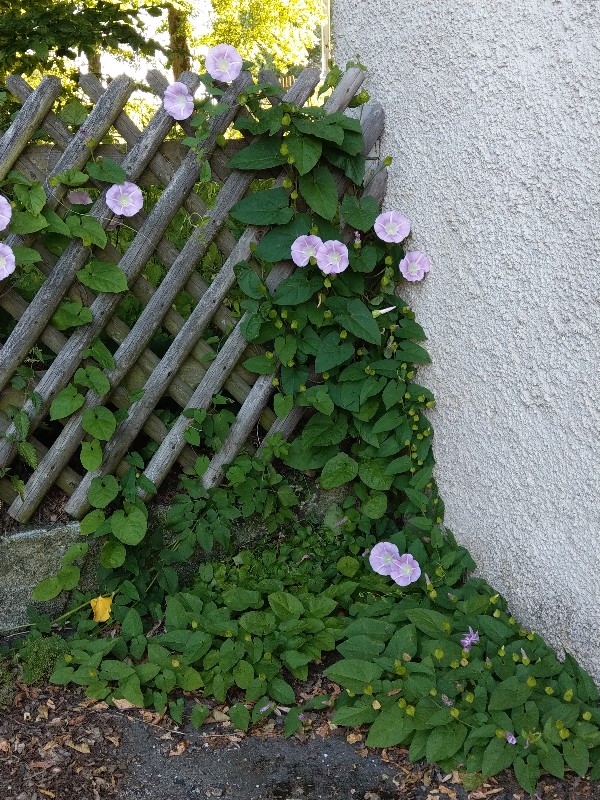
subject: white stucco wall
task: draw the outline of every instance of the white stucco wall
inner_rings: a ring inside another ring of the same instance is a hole
[[[406,293],[428,335],[433,364],[419,375],[436,394],[438,406],[433,414],[438,482],[447,507],[446,523],[470,550],[487,579],[509,599],[513,613],[559,648],[569,650],[600,681],[600,67],[600,2],[596,0],[334,0],[334,58],[342,66],[357,53],[370,70],[367,88],[386,108],[387,129],[382,152],[394,156],[386,206],[404,211],[414,224],[409,248],[427,250],[434,266],[426,281]]]

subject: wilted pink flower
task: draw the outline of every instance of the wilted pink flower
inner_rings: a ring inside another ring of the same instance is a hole
[[[178,82],[174,82],[166,89],[163,100],[163,105],[168,114],[176,120],[184,120],[190,117],[193,112],[194,106],[193,98],[185,84]]]
[[[334,523],[334,527],[338,527],[349,521],[347,516],[346,518],[346,516]]]
[[[7,198],[0,194],[0,231],[6,229],[9,224],[11,220],[12,214],[12,208]]]
[[[121,184],[115,184],[109,188],[106,194],[106,203],[108,207],[113,213],[129,217],[134,215],[139,212],[143,205],[143,196],[141,190],[136,184],[127,181]]]
[[[455,704],[454,703],[447,695],[443,694],[442,693],[441,699],[445,706],[451,707]]]
[[[389,576],[391,571],[392,565],[395,559],[399,558],[399,551],[397,546],[390,542],[380,542],[373,547],[369,556],[369,562],[373,570],[379,574]]]
[[[92,200],[88,192],[84,190],[79,190],[75,191],[72,191],[66,196],[70,203],[81,205],[87,205],[92,203]]]
[[[512,745],[516,745],[517,740],[513,733],[506,731],[505,734],[505,738],[508,744]]]
[[[242,68],[242,59],[238,52],[233,46],[225,44],[221,44],[212,48],[206,55],[206,69],[210,76],[215,80],[230,83],[238,77]]]
[[[338,274],[342,272],[347,268],[349,263],[347,247],[342,242],[335,240],[328,240],[321,245],[317,251],[316,258],[319,269],[326,274]]]
[[[390,573],[392,580],[400,586],[406,586],[418,580],[421,574],[421,570],[419,564],[409,553],[406,553],[393,561]]]
[[[309,262],[310,258],[316,258],[317,250],[321,247],[323,243],[319,236],[311,235],[302,235],[293,242],[291,249],[291,256],[293,261],[297,266],[302,267],[306,266]]]
[[[4,279],[14,272],[15,268],[15,257],[12,249],[8,245],[0,244],[0,280]]]
[[[478,631],[474,631],[469,625],[469,632],[465,634],[461,640],[461,644],[464,650],[469,651],[473,644],[479,643],[479,635]]]
[[[404,240],[408,235],[410,231],[410,222],[404,215],[397,211],[382,212],[376,219],[374,225],[375,234],[382,240],[391,243],[398,243]]]
[[[406,254],[405,258],[400,261],[399,268],[402,275],[408,281],[413,282],[422,280],[424,276],[430,269],[430,262],[428,257],[425,253],[418,251],[413,251]]]

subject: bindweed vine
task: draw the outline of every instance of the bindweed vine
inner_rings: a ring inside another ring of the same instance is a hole
[[[543,770],[562,778],[566,769],[600,778],[600,715],[596,686],[569,655],[562,664],[538,636],[518,625],[501,597],[482,580],[468,577],[475,563],[444,525],[444,506],[433,475],[432,426],[426,412],[436,404],[431,392],[417,381],[418,365],[429,364],[424,332],[400,294],[402,281],[420,282],[432,267],[426,254],[404,248],[411,224],[399,210],[383,211],[376,199],[362,193],[367,164],[360,121],[342,114],[266,100],[277,88],[252,83],[238,99],[248,112],[234,123],[237,133],[255,137],[229,160],[231,169],[258,171],[260,179],[230,211],[230,230],[239,232],[246,225],[268,227],[249,258],[235,266],[243,337],[265,349],[243,362],[249,372],[272,377],[274,412],[282,419],[295,407],[307,408],[307,421],[291,444],[274,435],[233,459],[219,488],[206,489],[202,481],[213,453],[219,451],[236,419],[231,398],[217,394],[208,409],[189,409],[185,439],[198,453],[193,469],[183,476],[163,526],[148,526],[148,508],[139,495],[155,491],[144,472],[148,454],[130,452],[127,472],[93,479],[87,496],[92,510],[81,522],[82,541],[66,551],[60,572],[37,586],[34,599],[46,600],[72,590],[73,609],[62,617],[72,628],[66,652],[58,657],[51,681],[83,686],[90,697],[148,707],[200,726],[210,713],[201,696],[226,704],[231,723],[244,730],[284,708],[286,736],[303,729],[314,715],[332,707],[335,726],[370,726],[366,744],[373,747],[408,746],[411,760],[423,759],[467,772],[472,786],[512,765],[520,785],[532,793]],[[65,241],[78,236],[102,248],[107,242],[103,227],[84,215],[46,213],[40,186],[11,174],[12,201],[0,197],[0,222],[17,234],[46,227]],[[221,44],[206,57],[205,97],[198,103],[181,82],[170,85],[163,106],[175,120],[189,120],[196,133],[182,140],[202,158],[202,146],[223,92],[212,80],[232,82],[245,66],[233,48]],[[135,215],[143,205],[143,192],[107,158],[81,173],[56,177],[71,188],[70,203],[88,203],[88,178],[109,182],[106,204],[118,216]],[[64,419],[83,405],[82,386],[104,397],[110,389],[105,373],[114,367],[110,351],[99,339],[86,353],[86,362],[51,404],[51,419]],[[91,472],[102,463],[102,448],[120,420],[102,404],[84,415],[81,463]],[[122,292],[128,287],[120,268],[94,258],[78,273],[79,282],[95,291]],[[304,681],[328,652],[340,657],[323,671],[334,692],[299,704],[295,681]],[[87,553],[90,539],[99,555],[97,596],[80,588],[80,561]],[[53,322],[59,328],[87,324],[90,311],[81,303],[68,301]],[[329,499],[322,518],[299,513],[316,488]],[[235,528],[261,529],[266,536],[236,552]],[[273,289],[267,282],[274,264],[292,261],[296,269]],[[33,640],[51,631],[51,621],[32,610]],[[12,274],[10,256],[0,248],[0,270]],[[16,252],[16,268],[35,256]],[[282,168],[284,179],[274,185],[272,168]]]

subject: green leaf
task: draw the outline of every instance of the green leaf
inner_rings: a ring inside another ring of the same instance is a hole
[[[62,587],[61,583],[57,577],[53,576],[43,580],[32,590],[32,599],[37,602],[42,602],[53,599],[62,591]]]
[[[222,599],[226,606],[233,611],[240,612],[245,611],[250,608],[256,608],[261,606],[263,602],[261,593],[257,591],[237,587],[226,591],[222,595]]]
[[[250,723],[250,712],[243,703],[237,703],[229,709],[228,716],[235,728],[243,731],[247,731]]]
[[[84,441],[82,444],[82,448],[80,458],[81,463],[85,470],[89,472],[94,472],[99,468],[102,462],[103,455],[99,440],[93,439],[90,441]]]
[[[88,493],[88,500],[91,506],[95,508],[104,508],[110,504],[117,496],[119,491],[119,486],[115,477],[110,474],[102,478],[96,477],[92,479]]]
[[[86,170],[90,177],[96,180],[107,182],[113,184],[121,184],[125,182],[127,178],[125,170],[113,159],[100,157],[94,162],[87,162]]]
[[[360,198],[351,195],[346,195],[343,200],[341,209],[344,219],[349,226],[363,232],[369,231],[373,226],[376,218],[381,210],[379,204],[373,197],[367,196]]]
[[[335,315],[336,321],[343,327],[361,339],[372,344],[381,345],[381,332],[377,323],[368,309],[365,304],[358,299],[349,299],[347,303],[345,312]]]
[[[323,338],[315,360],[315,368],[317,372],[322,373],[330,370],[342,364],[350,359],[354,354],[355,350],[353,344],[346,340],[341,340],[338,333],[331,332]]]
[[[253,193],[239,201],[230,211],[230,215],[236,220],[245,224],[260,225],[284,224],[289,222],[294,214],[293,209],[289,207],[289,198],[287,192],[281,188],[276,188]]]
[[[260,241],[254,252],[255,256],[263,261],[276,262],[290,259],[292,243],[301,235],[307,235],[311,227],[312,222],[310,217],[306,214],[298,214],[287,224],[275,227],[267,232]]]
[[[588,770],[590,765],[590,756],[589,751],[585,743],[580,738],[575,738],[570,741],[569,740],[563,741],[563,752],[564,758],[569,767],[580,777],[584,777]]]
[[[72,236],[81,239],[84,246],[89,247],[94,244],[101,248],[105,248],[107,241],[107,235],[100,223],[95,219],[88,215],[81,216],[79,215],[71,214],[66,217],[65,221],[69,228]]]
[[[52,323],[58,330],[62,331],[69,328],[91,323],[93,318],[90,308],[83,306],[79,301],[67,301],[60,304],[52,317]]]
[[[89,348],[86,348],[83,352],[83,358],[94,358],[102,368],[111,370],[115,368],[115,364],[113,356],[111,352],[101,340],[96,339]]]
[[[126,549],[120,542],[109,540],[103,546],[100,555],[100,562],[106,569],[115,569],[119,567],[124,563],[126,556]]]
[[[528,686],[524,678],[515,675],[508,678],[495,686],[490,695],[488,706],[489,711],[498,711],[510,709],[524,704],[531,694],[532,688]]]
[[[44,216],[40,214],[34,215],[28,211],[18,212],[20,211],[13,211],[10,226],[10,232],[23,235],[37,232],[47,227],[48,223]]]
[[[60,583],[63,590],[69,591],[75,588],[79,582],[81,572],[79,567],[71,564],[68,564],[61,567],[56,576]]]
[[[343,556],[338,561],[336,565],[339,572],[346,577],[351,578],[357,573],[360,568],[360,564],[359,561],[351,556]]]
[[[73,168],[51,177],[49,181],[50,185],[55,186],[61,184],[73,187],[81,186],[87,183],[89,179],[88,175],[77,169]]]
[[[190,720],[191,724],[193,728],[198,729],[208,717],[210,714],[210,710],[208,707],[201,704],[196,704],[192,710]]]
[[[284,725],[284,737],[288,738],[297,732],[301,731],[303,727],[303,721],[300,719],[301,709],[296,706],[290,709],[285,718]]]
[[[418,629],[422,631],[428,636],[435,639],[440,638],[440,636],[447,636],[450,631],[446,628],[451,624],[449,618],[445,615],[431,609],[419,608],[416,608],[407,610],[406,616]]]
[[[344,129],[338,124],[333,124],[326,118],[316,119],[308,117],[295,117],[293,122],[294,126],[299,132],[307,134],[326,141],[341,145],[344,138]]]
[[[501,739],[494,736],[485,749],[483,756],[481,771],[484,777],[487,778],[497,774],[511,765],[515,756],[515,751],[514,746],[508,745],[504,738]]]
[[[319,166],[306,175],[299,176],[299,192],[309,206],[319,215],[330,221],[336,216],[338,205],[338,197],[336,183],[329,169],[324,166]]]
[[[378,717],[378,713],[370,704],[365,704],[357,705],[340,708],[335,711],[332,721],[335,725],[347,727],[356,727],[366,723],[372,722]]]
[[[541,774],[538,757],[534,755],[529,755],[526,762],[523,758],[518,757],[514,760],[513,767],[516,777],[520,785],[528,794],[533,795],[535,792],[537,784]]]
[[[147,529],[147,517],[141,509],[134,506],[127,512],[118,509],[111,517],[111,529],[114,536],[122,542],[129,545],[134,546],[138,544],[144,539]]]
[[[390,489],[394,477],[386,473],[387,459],[373,459],[369,461],[361,463],[359,467],[359,476],[362,482],[371,489],[385,491]]]
[[[15,258],[16,266],[25,266],[40,262],[42,258],[38,251],[32,248],[20,246],[21,245],[13,245],[12,248]]]
[[[144,707],[144,698],[140,686],[140,682],[138,677],[136,674],[132,674],[121,683],[120,682],[118,692],[122,697],[130,702],[134,705],[140,707]]]
[[[101,510],[97,509],[88,513],[81,521],[80,526],[80,533],[83,535],[88,535],[94,532],[105,520],[105,513]]]
[[[56,233],[65,236],[70,237],[71,233],[68,226],[54,211],[47,209],[44,215],[49,223],[46,233]]]
[[[311,171],[318,162],[322,152],[322,143],[317,139],[292,134],[284,139],[289,155],[294,158],[294,167],[300,175],[304,175]]]
[[[84,396],[79,392],[73,384],[69,384],[63,389],[62,389],[52,402],[50,409],[50,420],[62,419],[72,414],[80,408],[84,404],[85,400]]]
[[[67,125],[75,127],[78,127],[84,124],[87,118],[88,111],[79,100],[75,99],[68,102],[60,111],[58,117]]]
[[[93,390],[100,397],[106,395],[110,390],[110,382],[104,373],[98,367],[90,365],[86,367],[77,369],[74,378],[74,382],[78,385],[86,387]]]
[[[190,665],[182,668],[180,674],[179,672],[177,685],[184,691],[195,691],[204,686],[204,682],[201,673],[192,667]]]
[[[553,745],[548,742],[539,743],[537,752],[542,766],[550,774],[562,779],[564,776],[565,766],[563,757],[558,749]]]
[[[311,298],[323,285],[322,278],[319,273],[310,273],[304,270],[298,269],[292,275],[281,282],[277,287],[273,295],[273,302],[278,305],[285,305],[296,306],[305,302]]]
[[[101,668],[100,677],[109,680],[123,680],[131,675],[135,674],[133,667],[120,661],[113,659],[105,659],[102,661]]]
[[[383,671],[382,667],[370,661],[355,659],[344,659],[340,661],[324,670],[324,674],[332,681],[344,687],[356,692],[362,692],[364,688],[380,678]]]
[[[229,167],[232,169],[247,170],[256,170],[267,169],[285,164],[287,158],[280,153],[281,141],[278,137],[272,138],[269,137],[252,142],[236,153],[229,161]]]
[[[323,489],[331,489],[336,488],[345,484],[357,477],[359,469],[358,463],[345,453],[338,453],[324,465],[320,478],[320,483]]]
[[[396,353],[396,359],[402,361],[414,363],[427,364],[431,364],[431,358],[425,349],[419,345],[413,342],[405,340],[401,342]]]
[[[64,564],[69,564],[86,555],[89,548],[88,542],[78,542],[68,548],[64,555],[62,556],[61,561]]]
[[[103,441],[108,441],[116,430],[117,422],[114,414],[108,409],[102,406],[94,408],[89,408],[84,411],[82,417],[82,426],[84,430],[92,436]]]
[[[294,404],[294,400],[292,395],[284,395],[279,393],[274,396],[274,408],[276,416],[280,419],[284,418],[289,414],[292,409]]]
[[[386,514],[388,500],[386,495],[382,492],[375,492],[370,494],[366,501],[362,504],[361,509],[362,513],[369,518],[374,520],[382,518]]]
[[[320,619],[331,615],[337,606],[337,602],[332,598],[322,595],[317,595],[315,596],[311,596],[308,602],[308,613],[310,617]]]
[[[260,276],[251,268],[247,262],[242,261],[233,268],[239,285],[241,289],[248,297],[259,300],[264,298],[266,294],[266,289]]]
[[[391,706],[384,709],[374,721],[369,731],[365,744],[370,747],[376,747],[381,748],[394,746],[402,743],[405,739],[414,729],[414,725],[411,718],[396,703]]]
[[[295,692],[291,685],[280,677],[276,676],[269,681],[269,694],[276,702],[287,706],[292,705],[295,701]]]
[[[41,183],[37,180],[29,188],[18,184],[13,186],[14,195],[29,212],[34,216],[38,216],[42,210],[46,202],[46,193]]]
[[[358,635],[344,640],[336,649],[345,659],[372,660],[383,652],[385,647],[384,643],[365,635]]]
[[[277,361],[273,358],[269,359],[266,355],[261,356],[254,356],[245,360],[243,363],[243,367],[249,371],[257,374],[266,375],[274,373],[277,366]]]
[[[134,608],[130,607],[127,611],[121,625],[121,634],[126,641],[134,638],[143,634],[143,625],[141,617],[138,611]]]
[[[426,747],[426,757],[428,762],[439,762],[449,758],[460,750],[468,732],[468,728],[457,720],[447,725],[435,728],[431,733],[428,739]]]
[[[126,275],[120,268],[113,264],[96,259],[92,259],[83,269],[77,272],[77,277],[81,283],[95,291],[110,293],[118,293],[126,291],[128,287]]]
[[[280,591],[268,595],[268,601],[271,608],[278,618],[284,620],[299,619],[304,612],[304,606],[298,599],[291,594],[286,592]]]

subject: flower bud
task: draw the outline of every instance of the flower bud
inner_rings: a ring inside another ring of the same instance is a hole
[[[291,367],[295,366],[295,363],[297,363],[293,360],[289,360],[291,361],[287,362],[287,366],[291,368]]]
[[[452,660],[454,661],[450,662],[450,666],[452,669],[456,669],[459,667],[460,663],[458,660]]]
[[[283,182],[283,188],[290,188],[293,186],[293,182],[288,178],[285,178]]]
[[[369,684],[368,686],[363,687],[363,694],[370,695],[373,693],[373,686]]]
[[[563,698],[566,702],[571,702],[573,698],[574,694],[573,690],[569,689],[564,693]]]
[[[280,314],[281,318],[283,319],[287,319],[288,315],[288,311],[285,309],[283,309]]]
[[[438,693],[436,688],[432,688],[429,692],[429,694],[432,698],[433,697],[437,696]]]
[[[444,656],[444,651],[440,649],[436,649],[434,652],[434,656],[436,659],[441,660]]]
[[[567,728],[563,728],[559,731],[559,735],[562,740],[567,740],[570,736],[570,732]]]
[[[295,163],[295,157],[290,155],[290,156],[287,157],[287,163],[290,164],[290,165]]]
[[[535,687],[537,684],[537,680],[532,676],[530,676],[527,680],[527,685],[531,688]]]
[[[501,613],[499,609],[496,609],[493,613],[492,617],[493,616],[495,618],[499,618],[501,615]]]
[[[194,629],[194,630],[198,628],[198,623],[196,620],[192,620],[190,624],[192,629]]]
[[[171,664],[173,668],[178,668],[180,665],[180,661],[177,659],[172,659]]]
[[[290,193],[290,197],[292,200],[296,200],[298,197],[298,192],[294,190]]]
[[[386,167],[391,165],[393,160],[392,156],[386,156],[383,160],[383,165],[386,166]]]
[[[329,278],[325,278],[324,281],[324,287],[326,288],[330,288],[332,284]]]
[[[306,386],[303,384],[299,386],[299,392],[302,393],[306,392]]]
[[[279,386],[279,382],[278,378],[273,378],[272,381],[272,386],[276,387]]]
[[[406,711],[407,715],[411,716],[411,717],[415,715],[415,707],[412,705],[407,705],[406,707]]]
[[[273,352],[269,351],[268,350],[265,354],[265,356],[267,359],[271,360],[275,357],[274,356]]]
[[[398,706],[402,708],[406,708],[407,706],[407,702],[405,698],[400,698],[398,701]]]
[[[248,95],[243,93],[238,96],[238,101],[240,105],[245,105],[248,101]]]
[[[347,335],[347,331],[343,329],[343,330],[340,331],[339,336],[340,339],[346,339],[348,334]]]
[[[393,260],[391,256],[386,256],[384,260],[384,264],[388,266],[392,265],[393,264]]]
[[[278,315],[276,310],[274,309],[273,309],[269,311],[268,316],[271,319],[276,319]]]
[[[455,708],[451,708],[450,713],[451,716],[455,719],[456,719],[459,717],[460,713],[459,709]]]
[[[592,715],[591,712],[587,711],[582,713],[582,719],[586,721],[590,721],[592,719]]]
[[[374,710],[379,710],[381,707],[381,703],[377,700],[373,700],[372,704],[371,705]]]
[[[298,327],[298,322],[297,320],[293,320],[290,324],[290,328],[293,330],[297,329]]]
[[[280,154],[283,156],[287,156],[289,153],[289,149],[287,145],[288,144],[283,143],[280,148]]]
[[[550,696],[554,694],[554,688],[550,686],[546,686],[544,691],[545,691],[546,694]]]
[[[470,704],[474,702],[475,696],[473,693],[470,692],[465,695],[465,701],[469,703]]]
[[[279,329],[283,328],[283,322],[280,320],[279,320],[275,322],[275,326],[278,330]]]
[[[286,113],[286,114],[283,115],[282,120],[282,125],[286,127],[290,125],[291,119],[290,115]]]

